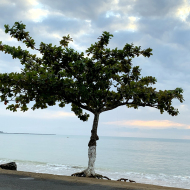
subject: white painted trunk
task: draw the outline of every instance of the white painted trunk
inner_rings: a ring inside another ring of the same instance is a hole
[[[84,169],[84,173],[88,178],[88,176],[95,175],[95,168],[94,170],[95,166],[96,154],[96,146],[90,146],[88,150],[88,159],[89,157],[88,167],[85,171]]]

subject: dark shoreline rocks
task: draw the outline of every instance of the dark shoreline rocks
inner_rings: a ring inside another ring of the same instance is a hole
[[[15,162],[9,162],[11,163],[1,164],[0,167],[1,169],[12,170],[17,170],[17,166]]]

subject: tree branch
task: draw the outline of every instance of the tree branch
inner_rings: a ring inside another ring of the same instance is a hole
[[[134,103],[130,102],[128,104],[128,99],[127,101],[123,103],[119,103],[115,105],[105,108],[101,109],[101,112],[103,112],[111,110],[123,105],[131,105]],[[156,108],[160,105],[159,104],[155,105],[147,104],[149,103],[145,104],[147,103],[143,103],[136,106],[142,106],[143,107],[147,106]]]
[[[91,112],[94,113],[95,113],[95,111],[87,106],[85,106],[80,103],[76,101],[71,100],[73,101],[70,101],[79,107],[86,110]]]
[[[130,104],[132,103],[123,102],[125,103],[119,103],[109,107],[101,109],[100,112],[103,112],[111,110],[123,105]]]

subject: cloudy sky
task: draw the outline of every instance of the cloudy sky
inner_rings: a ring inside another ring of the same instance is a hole
[[[114,49],[123,49],[126,43],[134,43],[135,46],[140,46],[144,49],[151,47],[153,55],[148,59],[142,56],[133,59],[133,65],[139,65],[142,70],[142,76],[154,76],[158,81],[154,87],[158,90],[171,90],[177,87],[183,88],[185,101],[181,103],[177,100],[173,100],[174,107],[179,109],[180,115],[172,117],[168,113],[160,114],[159,110],[147,107],[145,108],[134,109],[123,106],[111,111],[103,113],[100,116],[98,131],[99,136],[114,136],[137,137],[182,139],[190,139],[190,77],[190,1],[186,0],[111,0],[53,0],[0,0],[0,40],[5,44],[26,48],[26,46],[12,38],[4,32],[4,24],[8,24],[11,26],[17,21],[21,21],[26,25],[26,29],[35,40],[37,48],[41,42],[50,43],[57,46],[62,37],[69,34],[73,41],[69,43],[69,47],[73,48],[77,51],[86,55],[85,50],[98,41],[98,37],[102,35],[103,31],[107,31],[115,36],[111,38],[107,48]],[[92,113],[87,123],[80,121],[71,111],[71,106],[67,105],[64,109],[57,106],[49,107],[47,109],[23,112],[18,111],[13,113],[5,108],[4,104],[0,102],[0,121],[1,119],[0,131],[11,132],[50,133],[69,135],[90,135],[93,119]],[[12,59],[12,56],[0,52],[0,73],[19,72],[21,68],[19,60]],[[34,54],[39,52],[30,51]]]

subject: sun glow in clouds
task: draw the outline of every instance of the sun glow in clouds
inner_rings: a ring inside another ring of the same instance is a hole
[[[136,120],[130,120],[128,121],[120,121],[108,122],[104,122],[104,124],[116,125],[121,126],[126,126],[126,128],[136,127],[141,128],[152,129],[156,129],[173,128],[186,129],[190,129],[190,126],[188,125],[177,123],[167,120],[154,120],[150,121]]]
[[[138,30],[136,22],[140,19],[139,17],[129,16],[125,15],[127,16],[121,16],[120,14],[116,14],[112,11],[107,11],[106,16],[106,18],[108,18],[112,16],[112,17],[116,17],[116,19],[113,19],[113,21],[111,25],[110,26],[111,30],[114,30],[115,32],[122,31],[130,31],[134,32]]]
[[[130,21],[129,26],[128,24],[128,29],[132,31],[133,31],[137,30],[137,25],[134,23],[136,22],[140,19],[137,17],[135,17],[131,16],[133,17],[128,17]]]
[[[189,4],[187,0],[185,0],[185,1],[184,5],[180,8],[179,8],[177,12],[177,16],[181,18],[182,21],[186,21],[186,19],[188,16],[190,12],[190,8]]]
[[[38,0],[27,0],[27,2],[33,6],[36,6],[40,4],[36,1]]]
[[[31,19],[36,22],[38,22],[42,21],[42,20],[45,16],[46,18],[49,12],[48,10],[44,10],[39,8],[37,9],[30,9],[27,13],[27,17]]]
[[[40,3],[36,0],[25,0],[28,2],[25,4],[29,5],[28,8],[29,8],[28,11],[23,12],[23,16],[26,18],[35,22],[40,22],[46,17],[49,15],[49,11],[45,9],[44,5]]]

